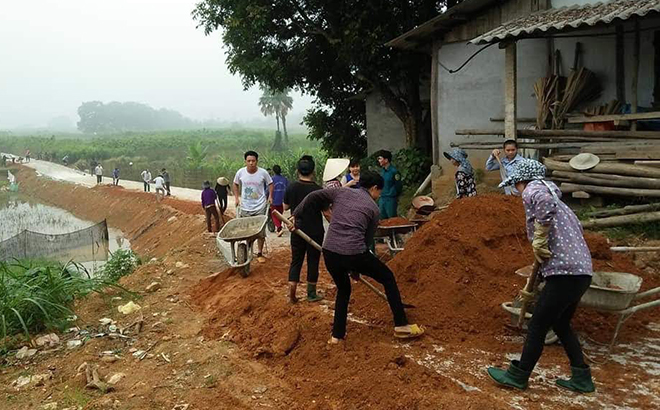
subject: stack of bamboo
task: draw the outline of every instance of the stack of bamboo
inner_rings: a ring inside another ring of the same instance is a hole
[[[601,162],[593,168],[587,171],[576,171],[566,161],[572,156],[566,155],[545,158],[544,162],[553,180],[557,182],[564,193],[585,193],[591,195],[613,196],[635,198],[660,198],[660,168],[620,162]],[[573,195],[579,197],[581,195]]]
[[[637,223],[646,223],[660,221],[660,203],[653,203],[651,204],[626,206],[626,207],[615,209],[600,210],[586,214],[590,219],[582,222],[583,227],[586,229],[613,227]]]

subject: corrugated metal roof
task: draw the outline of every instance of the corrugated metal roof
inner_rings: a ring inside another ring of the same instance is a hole
[[[625,20],[635,16],[644,16],[650,13],[660,12],[660,0],[614,0],[609,2],[600,2],[583,6],[578,5],[546,10],[513,20],[472,40],[472,44],[483,44],[495,42],[511,38],[530,36],[541,33],[568,30],[600,24],[608,24],[616,19]]]

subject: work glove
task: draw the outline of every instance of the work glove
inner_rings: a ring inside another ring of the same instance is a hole
[[[552,255],[549,249],[548,244],[548,237],[551,226],[549,225],[545,226],[541,224],[537,221],[535,221],[534,226],[534,232],[532,244],[533,252],[536,259],[539,263],[543,263],[545,260],[549,259]]]
[[[518,296],[519,300],[523,303],[528,304],[534,300],[535,292],[528,292],[524,289],[520,289]]]

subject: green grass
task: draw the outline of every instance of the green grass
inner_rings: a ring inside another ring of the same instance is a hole
[[[660,240],[660,222],[649,222],[651,223],[637,224],[631,224],[624,226],[603,229],[599,231],[609,238],[618,241],[626,240],[634,237],[651,240]]]
[[[66,327],[68,323],[67,318],[74,314],[72,308],[75,301],[93,292],[98,292],[108,286],[120,287],[103,278],[90,278],[85,275],[84,268],[73,263],[63,264],[57,262],[41,261],[16,261],[11,263],[0,262],[0,334],[3,345],[8,344],[14,335],[22,334],[29,339],[31,334],[52,328],[61,329]]]

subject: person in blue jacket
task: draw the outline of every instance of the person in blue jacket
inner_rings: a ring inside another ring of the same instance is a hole
[[[397,169],[391,164],[392,158],[392,152],[385,150],[381,150],[378,154],[377,160],[382,169],[380,173],[384,181],[384,186],[379,200],[380,218],[385,219],[396,217],[398,214],[397,210],[398,206],[398,199],[403,189],[401,177]]]

